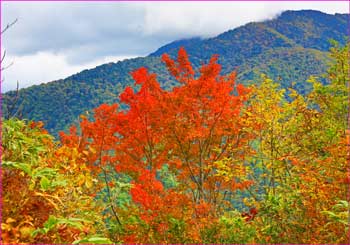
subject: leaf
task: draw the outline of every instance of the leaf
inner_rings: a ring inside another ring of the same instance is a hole
[[[3,161],[2,164],[2,166],[7,167],[11,167],[19,169],[23,171],[29,175],[31,175],[31,165],[26,163],[16,162],[7,161]]]
[[[50,181],[44,176],[43,176],[40,181],[40,185],[43,190],[45,191],[49,189],[50,187]]]
[[[93,185],[92,179],[90,178],[85,178],[85,185],[87,188],[91,188]]]
[[[7,224],[11,223],[16,222],[16,220],[10,217],[6,219],[6,222]]]
[[[31,177],[35,178],[44,177],[42,176],[48,177],[52,177],[56,175],[57,173],[58,172],[54,169],[50,168],[44,168],[42,169],[35,169],[33,172],[33,176]]]
[[[114,243],[107,238],[99,237],[89,237],[91,238],[86,238],[79,240],[74,241],[72,244],[112,244]]]
[[[76,228],[80,230],[82,230],[84,226],[83,226],[82,222],[86,221],[85,220],[76,218],[71,218],[67,219],[63,218],[59,218],[58,220],[58,224],[65,224],[72,227]]]
[[[40,230],[44,233],[47,233],[48,232],[55,227],[58,223],[58,221],[56,217],[52,215],[50,215],[48,219],[44,224],[43,230]]]
[[[51,187],[63,186],[61,187],[63,187],[67,185],[67,180],[63,180],[65,179],[61,180],[55,180],[51,183]]]
[[[32,236],[35,236],[40,233],[45,234],[54,229],[57,225],[62,224],[82,230],[84,227],[82,223],[84,222],[87,223],[93,223],[91,222],[83,219],[75,218],[71,218],[67,219],[63,218],[58,218],[52,215],[50,215],[48,219],[44,224],[43,228],[39,228],[32,232]]]
[[[322,214],[326,214],[327,215],[331,218],[335,218],[336,219],[340,217],[336,216],[338,215],[333,212],[329,211],[321,211]]]
[[[349,207],[349,203],[348,202],[344,200],[342,200],[338,201],[338,203],[336,205],[335,204],[333,208],[336,209],[347,209]]]

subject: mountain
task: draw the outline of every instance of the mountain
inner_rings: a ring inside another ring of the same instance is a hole
[[[318,11],[308,10],[300,11],[286,11],[275,19],[262,22],[253,22],[221,34],[215,37],[206,39],[196,38],[175,41],[160,48],[148,56],[105,64],[89,70],[85,70],[79,73],[63,79],[19,90],[19,100],[16,104],[20,105],[22,117],[38,121],[43,121],[49,132],[57,135],[58,130],[66,130],[72,123],[77,122],[79,115],[91,110],[102,103],[118,103],[118,95],[127,86],[133,86],[133,82],[129,73],[135,69],[145,66],[152,72],[157,73],[163,88],[169,89],[177,84],[171,79],[160,59],[163,52],[175,57],[180,46],[184,46],[196,68],[203,62],[207,62],[213,54],[219,54],[219,62],[223,68],[223,74],[235,68],[238,72],[238,81],[245,84],[257,82],[261,73],[265,73],[274,79],[280,81],[283,87],[288,87],[294,81],[298,90],[304,92],[309,89],[305,80],[311,75],[318,75],[324,73],[330,60],[328,52],[331,45],[329,40],[333,39],[344,45],[346,41],[348,15],[344,14],[329,15]],[[3,114],[7,115],[13,99],[17,94],[13,91],[3,94]]]

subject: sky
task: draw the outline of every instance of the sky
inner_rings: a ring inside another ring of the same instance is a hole
[[[18,80],[20,88],[68,77],[85,69],[89,69],[108,62],[116,62],[124,59],[148,55],[167,43],[184,38],[197,37],[208,38],[253,21],[261,21],[276,18],[283,10],[315,9],[329,14],[340,13],[348,13],[349,6],[347,1],[331,2],[296,2],[2,2],[1,31],[8,24],[18,19],[17,23],[7,30],[2,36],[1,54],[6,50],[6,56],[2,66],[12,65],[2,72],[3,83],[1,85],[2,92],[15,89]]]

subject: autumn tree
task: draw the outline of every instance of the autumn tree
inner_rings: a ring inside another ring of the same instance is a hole
[[[94,237],[97,233],[102,239],[104,235],[104,230],[101,226],[101,211],[91,199],[92,178],[84,163],[76,161],[81,157],[74,148],[60,147],[54,142],[53,138],[42,127],[43,123],[27,122],[12,118],[3,122],[2,153],[2,196],[3,200],[2,213],[2,238],[4,243],[32,243],[36,242],[49,243],[71,243],[77,240]]]
[[[162,196],[163,184],[157,175],[162,168],[166,166],[176,179],[179,184],[165,191],[174,195],[181,195],[183,199],[190,200],[188,208],[192,209],[194,217],[217,217],[226,205],[231,204],[227,197],[228,192],[232,193],[238,188],[235,178],[224,178],[217,170],[216,162],[227,157],[239,159],[243,153],[238,151],[234,154],[227,150],[229,145],[238,149],[245,145],[248,135],[241,131],[240,112],[249,91],[242,84],[235,85],[235,72],[225,76],[220,75],[221,69],[215,56],[196,74],[191,65],[184,49],[180,49],[177,60],[173,60],[168,56],[164,54],[163,59],[171,75],[178,80],[180,85],[167,92],[161,88],[154,74],[149,74],[146,68],[140,68],[132,73],[135,83],[140,89],[136,92],[128,86],[120,96],[120,100],[129,109],[118,111],[116,106],[103,105],[95,110],[95,120],[91,122],[84,118],[81,123],[81,135],[74,132],[70,135],[62,135],[62,142],[68,145],[73,144],[89,156],[89,167],[98,174],[103,173],[105,181],[112,168],[118,173],[126,174],[132,178],[131,197],[140,208],[148,210],[148,218],[143,215],[146,220],[150,220],[152,215],[161,215],[154,208],[162,205],[166,205],[162,199],[166,199],[169,194]],[[171,203],[166,203],[175,210],[182,211]],[[140,186],[153,186],[142,190],[138,190]],[[154,186],[159,186],[158,190],[153,190]],[[153,204],[149,205],[147,200],[151,200]],[[237,165],[243,164],[238,160]]]
[[[335,243],[344,242],[347,236],[343,226],[335,226],[331,216],[325,214],[325,210],[332,210],[341,202],[346,200],[346,191],[348,187],[345,142],[345,132],[347,112],[347,90],[346,86],[348,78],[347,48],[335,47],[330,51],[335,60],[329,71],[325,76],[327,83],[323,84],[313,77],[309,80],[313,85],[313,90],[306,96],[299,94],[291,87],[287,90],[279,89],[277,84],[264,76],[261,85],[254,87],[248,103],[252,106],[243,113],[248,114],[247,128],[255,134],[254,148],[258,153],[250,159],[254,173],[253,178],[260,186],[252,186],[250,204],[259,206],[259,213],[255,222],[266,228],[258,229],[258,236],[263,238],[260,242],[272,242],[283,243],[287,242],[320,243]]]

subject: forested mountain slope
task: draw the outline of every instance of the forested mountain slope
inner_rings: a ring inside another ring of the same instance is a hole
[[[242,83],[254,83],[259,79],[260,73],[264,73],[288,88],[293,81],[298,91],[308,90],[306,79],[311,75],[318,75],[325,72],[329,61],[328,52],[331,45],[329,40],[333,39],[342,44],[346,42],[348,16],[344,14],[331,15],[316,11],[304,10],[302,11],[286,11],[276,18],[268,21],[248,24],[221,34],[215,37],[206,39],[196,38],[176,41],[162,47],[153,53],[146,57],[125,60],[115,63],[104,64],[93,69],[83,71],[64,79],[19,90],[19,104],[22,117],[38,121],[43,121],[47,130],[56,135],[59,130],[64,130],[77,120],[79,115],[96,107],[102,103],[113,103],[118,101],[118,95],[125,87],[133,84],[130,72],[142,66],[148,67],[150,71],[159,74],[159,80],[166,89],[176,85],[170,77],[160,59],[164,52],[175,58],[179,47],[183,46],[186,50],[195,66],[208,61],[213,54],[219,54],[219,63],[223,66],[223,74],[235,68],[238,72],[238,81]],[[3,111],[5,116],[9,114],[8,105],[16,92],[3,93]]]

